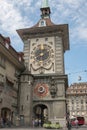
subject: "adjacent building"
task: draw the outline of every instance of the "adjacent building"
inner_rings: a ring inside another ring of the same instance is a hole
[[[20,122],[21,125],[31,125],[32,123],[32,118],[35,119],[41,119],[41,124],[42,126],[45,120],[49,120],[52,122],[59,122],[62,126],[66,125],[66,114],[67,110],[66,103],[66,90],[68,86],[68,78],[66,74],[65,75],[64,59],[64,55],[65,51],[69,50],[69,35],[68,24],[55,25],[51,20],[50,16],[51,12],[50,8],[48,4],[48,0],[43,0],[43,4],[41,9],[41,18],[38,22],[37,24],[30,28],[22,29],[17,30],[17,32],[24,43],[24,55],[23,57],[23,53],[19,53],[17,52],[11,47],[9,38],[5,38],[2,36],[0,36],[0,59],[1,57],[0,67],[1,71],[0,72],[1,79],[0,84],[0,106],[1,116],[6,119],[7,117],[12,120],[15,119],[14,116],[18,115]],[[27,67],[24,67],[24,63],[25,65]],[[24,62],[23,60],[24,57]]]
[[[13,116],[16,116],[17,115],[17,111],[18,107],[17,108],[18,92],[18,77],[17,77],[20,72],[24,70],[24,66],[23,53],[19,53],[15,51],[11,45],[11,42],[9,37],[5,37],[0,34],[0,119],[1,117],[5,120],[9,119],[7,120],[13,121]]]
[[[86,83],[84,82],[82,83],[75,83],[71,85],[70,86],[67,91],[67,105],[68,111],[70,115],[70,118],[78,116],[83,116],[84,117],[86,122],[87,122],[87,81]]]

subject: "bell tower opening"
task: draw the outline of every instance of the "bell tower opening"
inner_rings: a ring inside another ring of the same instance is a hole
[[[41,16],[42,19],[46,18],[50,18],[50,12],[51,14],[50,8],[48,2],[48,0],[43,0],[42,7],[41,9],[40,9],[42,13]]]
[[[41,121],[41,125],[42,127],[44,123],[48,118],[48,109],[46,105],[42,104],[37,104],[39,105],[35,105],[33,108],[33,117],[35,121],[36,124],[34,125],[39,126],[39,119]]]

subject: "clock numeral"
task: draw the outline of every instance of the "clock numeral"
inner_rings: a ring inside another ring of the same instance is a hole
[[[32,59],[35,57],[33,56],[29,57]]]
[[[30,53],[33,54],[33,51]]]
[[[35,50],[37,48],[35,47],[32,49]]]
[[[37,43],[33,43],[32,46],[33,46]]]

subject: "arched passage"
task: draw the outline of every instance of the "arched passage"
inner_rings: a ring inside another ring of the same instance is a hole
[[[33,108],[33,118],[38,120],[38,122],[40,118],[41,121],[41,126],[42,126],[44,122],[48,119],[48,109],[46,105],[42,104],[38,104],[39,105],[35,105]],[[38,124],[38,123],[37,122],[37,124]]]
[[[6,108],[2,108],[1,111],[1,116],[5,124],[7,121],[11,121],[11,110],[10,109],[5,107]]]

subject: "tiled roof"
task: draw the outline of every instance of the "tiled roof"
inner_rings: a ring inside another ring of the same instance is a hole
[[[67,93],[68,94],[70,95],[75,94],[86,94],[87,92],[87,82],[84,82],[80,83],[76,83],[72,84],[69,88],[68,86]]]
[[[56,25],[50,20],[52,19],[46,18],[44,19],[42,19],[46,21],[46,26],[51,26]],[[40,19],[39,22],[35,25],[32,27],[39,27],[39,25]]]
[[[23,52],[18,52],[11,46],[11,44],[10,44],[11,42],[9,37],[5,37],[0,34],[0,44],[2,44],[11,53],[11,55],[14,55],[15,58],[19,60],[19,57],[21,57],[21,61],[24,61],[24,59],[23,59]],[[6,45],[6,44],[8,44]],[[9,45],[7,46],[7,45]]]

